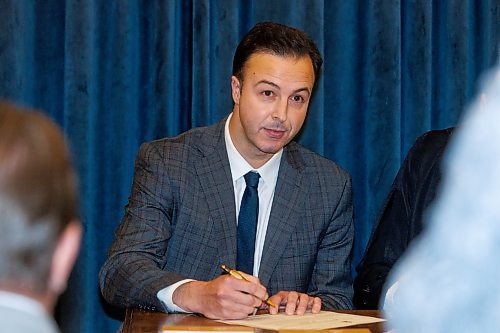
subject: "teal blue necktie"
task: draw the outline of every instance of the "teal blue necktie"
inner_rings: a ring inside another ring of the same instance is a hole
[[[249,274],[253,274],[254,257],[256,233],[259,207],[258,190],[258,185],[260,176],[258,173],[250,171],[244,176],[246,184],[246,188],[243,195],[238,218],[237,235],[237,254],[236,269]]]

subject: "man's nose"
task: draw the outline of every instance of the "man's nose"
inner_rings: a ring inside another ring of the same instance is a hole
[[[288,100],[286,100],[280,99],[274,106],[272,115],[273,119],[278,120],[282,122],[286,121],[287,117],[288,107]]]

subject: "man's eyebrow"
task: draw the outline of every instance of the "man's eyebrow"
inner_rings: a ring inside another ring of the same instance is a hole
[[[278,89],[280,89],[279,85],[278,85],[275,83],[271,81],[266,80],[263,80],[259,81],[254,85],[257,86],[261,84],[267,84],[272,86]]]
[[[308,93],[310,96],[311,92],[310,89],[306,87],[302,87],[304,88],[300,88],[294,91],[294,93],[298,93],[304,91]]]
[[[261,80],[256,83],[255,86],[257,86],[261,84],[267,84],[272,86],[279,90],[281,89],[280,86],[275,83],[271,81],[265,80]],[[302,87],[304,88],[300,88],[294,91],[294,93],[298,93],[304,91],[305,91],[309,94],[311,94],[311,92],[309,88],[307,87]]]

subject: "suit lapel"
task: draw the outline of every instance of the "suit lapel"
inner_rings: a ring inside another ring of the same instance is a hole
[[[288,241],[298,222],[300,214],[296,211],[303,205],[300,204],[303,199],[303,195],[301,190],[302,176],[301,170],[303,169],[304,164],[294,144],[293,143],[286,147],[282,158],[270,215],[265,240],[259,273],[259,278],[263,285],[267,285],[274,270],[287,245]]]
[[[202,190],[208,206],[209,213],[213,221],[214,227],[213,233],[215,241],[219,250],[219,258],[214,258],[214,266],[211,276],[215,277],[220,274],[220,264],[223,263],[235,268],[236,258],[236,218],[233,183],[224,140],[224,129],[225,119],[215,127],[214,137],[207,136],[201,138],[199,148],[202,153],[199,163],[195,164],[196,173],[200,181]]]

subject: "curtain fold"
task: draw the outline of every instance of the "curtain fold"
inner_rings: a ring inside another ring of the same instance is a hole
[[[230,79],[233,53],[240,39],[258,21],[274,21],[294,26],[307,32],[317,43],[324,58],[324,70],[309,110],[309,114],[298,141],[321,154],[336,161],[352,175],[354,190],[356,238],[353,265],[360,259],[379,210],[402,160],[415,138],[427,130],[457,125],[466,105],[478,91],[481,73],[498,62],[500,37],[500,4],[498,0],[455,0],[451,1],[405,0],[370,1],[312,0],[202,0],[148,1],[126,0],[105,1],[95,0],[2,0],[0,6],[0,96],[18,103],[42,109],[63,128],[71,147],[80,178],[81,206],[84,237],[80,255],[66,292],[61,299],[57,317],[63,332],[109,332],[117,329],[119,315],[102,303],[97,284],[97,273],[105,258],[126,204],[132,180],[135,155],[141,143],[166,136],[174,136],[193,127],[212,124],[231,112]]]

